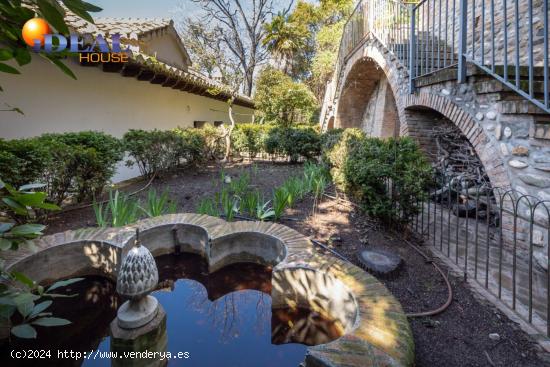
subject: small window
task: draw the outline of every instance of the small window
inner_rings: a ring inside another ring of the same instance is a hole
[[[206,121],[194,121],[194,128],[204,128],[204,127],[206,123]]]
[[[214,124],[215,127],[219,127],[223,125],[224,123],[224,121],[215,121]]]

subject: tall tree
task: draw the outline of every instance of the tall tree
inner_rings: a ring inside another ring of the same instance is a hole
[[[219,29],[209,29],[200,21],[192,19],[187,19],[178,26],[178,30],[182,36],[185,45],[193,57],[193,68],[213,79],[219,79],[221,83],[226,85],[233,90],[239,91],[243,81],[243,73],[238,62],[225,52],[219,33]]]
[[[276,61],[277,67],[281,69],[286,73],[292,75],[297,56],[301,52],[305,49],[310,33],[306,25],[289,21],[289,19],[281,14],[278,14],[272,21],[264,26],[266,32],[266,36],[263,41],[263,44],[266,48],[273,56]]]
[[[258,67],[268,59],[268,53],[261,43],[266,33],[263,24],[270,22],[275,14],[273,0],[191,0],[200,6],[203,14],[202,23],[212,25],[211,29],[219,39],[220,45],[238,64],[243,73],[244,78],[243,89],[244,94],[250,96],[252,93],[255,73]],[[292,4],[282,13],[288,13]]]

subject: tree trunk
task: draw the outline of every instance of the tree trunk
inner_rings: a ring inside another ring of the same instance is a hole
[[[233,115],[233,100],[232,98],[229,102],[228,112],[231,123],[231,124],[226,134],[225,133],[226,147],[224,161],[229,162],[231,158],[231,135],[234,129],[236,124]]]
[[[254,69],[250,67],[246,70],[244,84],[244,94],[250,97],[252,96],[253,83],[254,81],[253,77],[254,73]]]

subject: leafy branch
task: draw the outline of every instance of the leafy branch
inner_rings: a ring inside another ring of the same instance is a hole
[[[5,0],[0,2],[0,72],[15,74],[21,74],[17,68],[7,64],[3,61],[15,60],[18,66],[23,66],[31,62],[32,58],[28,47],[22,38],[22,29],[25,23],[36,16],[44,18],[55,31],[65,35],[69,34],[69,29],[65,21],[66,9],[56,0]],[[97,12],[103,10],[94,5],[81,0],[61,0],[64,6],[79,17],[91,23],[95,23],[89,12]],[[41,56],[46,58],[59,68],[70,77],[75,78],[71,70],[61,61],[67,54],[41,54]]]

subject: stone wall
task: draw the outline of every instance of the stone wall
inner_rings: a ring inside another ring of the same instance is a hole
[[[494,59],[496,65],[503,65],[505,55],[504,50],[504,27],[506,18],[508,65],[516,65],[515,53],[517,48],[519,52],[520,65],[528,65],[529,23],[529,0],[517,0],[518,6],[518,33],[515,28],[516,22],[515,1],[507,1],[505,9],[503,0],[468,0],[467,49],[470,55],[474,44],[476,60],[481,60],[482,54],[484,58],[484,64],[489,65],[492,61],[492,52],[494,48]],[[419,8],[417,21],[420,36],[430,38],[429,42],[424,43],[425,50],[430,56],[433,44],[436,52],[442,53],[446,43],[449,51],[453,48],[455,55],[458,54],[459,41],[458,36],[460,12],[460,0],[433,0],[425,3]],[[532,0],[533,22],[533,58],[535,66],[543,66],[543,0]],[[491,21],[491,13],[494,13],[494,25]],[[483,36],[483,53],[481,48]],[[440,49],[436,50],[439,42]],[[515,47],[519,41],[519,48]],[[456,37],[451,37],[454,32]]]
[[[364,83],[356,77],[359,64],[370,64],[369,69],[382,71],[394,94],[400,127],[400,134],[414,136],[429,152],[431,140],[428,132],[436,121],[445,121],[458,127],[473,146],[483,165],[493,187],[502,191],[514,189],[516,199],[524,193],[545,200],[550,200],[550,116],[546,114],[473,66],[469,64],[467,83],[461,84],[456,81],[456,70],[448,69],[417,80],[415,93],[410,94],[408,88],[408,71],[376,40],[370,39],[350,57],[342,72],[341,88],[334,91],[334,97],[327,99],[335,102],[326,109],[335,111],[337,127],[361,127],[370,97],[377,95],[375,83]],[[547,254],[548,242],[545,226],[548,221],[546,213],[540,208],[535,215],[536,222],[533,242],[537,242],[534,257],[541,267],[548,268]],[[524,249],[529,239],[526,222],[519,220],[515,229],[512,218],[506,216],[503,221],[504,236],[511,239],[515,232]],[[520,202],[519,214],[528,218],[530,213],[528,203]],[[346,87],[351,85],[360,93],[350,94]],[[372,127],[373,132],[383,131]],[[383,125],[389,121],[382,119]],[[379,69],[372,67],[373,62]],[[347,109],[352,104],[353,110]],[[357,118],[360,109],[361,117]],[[371,106],[376,102],[371,100]]]

